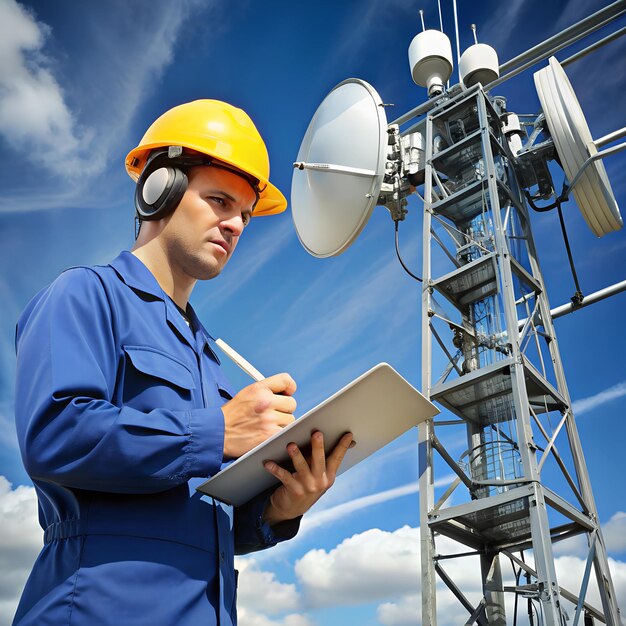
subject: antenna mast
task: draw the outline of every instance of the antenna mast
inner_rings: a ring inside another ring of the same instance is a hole
[[[508,112],[505,99],[489,96],[480,83],[469,83],[465,73],[466,89],[454,92],[421,110],[427,116],[402,134],[423,136],[424,188],[422,326],[422,392],[449,410],[457,419],[435,419],[419,426],[422,626],[437,626],[437,581],[442,581],[470,614],[466,624],[505,626],[518,620],[507,616],[504,597],[510,594],[541,616],[541,625],[583,624],[599,623],[622,626],[595,503],[574,416],[548,299],[538,261],[524,189],[531,186],[524,173],[529,153],[538,154],[517,116]],[[577,534],[587,537],[587,566],[579,589],[568,590],[559,585],[552,544]],[[479,558],[483,597],[476,606],[462,592],[469,580],[455,581],[449,573],[448,559],[465,559],[471,555]],[[437,500],[435,493],[435,469],[441,462],[457,477]],[[444,445],[448,434],[464,433],[468,447],[459,459]],[[455,555],[442,553],[439,538],[443,536],[462,544],[467,550]],[[595,576],[603,607],[593,607],[586,598],[589,581]],[[541,186],[541,159],[535,160],[533,184]],[[574,603],[572,623],[566,613],[564,600]],[[443,371],[434,367],[443,360]]]

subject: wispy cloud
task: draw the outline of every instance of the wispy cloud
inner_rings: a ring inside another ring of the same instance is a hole
[[[336,58],[340,57],[351,63],[361,55],[364,47],[371,45],[377,34],[385,33],[385,29],[398,22],[398,20],[412,20],[415,24],[415,32],[417,33],[419,18],[418,10],[422,5],[413,1],[401,0],[371,0],[359,6],[358,20],[350,19],[336,38],[336,44],[332,49],[332,55],[328,59],[325,67],[320,71],[320,75],[327,74],[330,67],[336,64]],[[426,17],[429,28],[440,28],[436,10],[426,11]]]
[[[150,12],[143,4],[113,3],[98,15],[98,24],[83,23],[83,31],[93,31],[89,47],[79,56],[72,50],[62,48],[62,54],[73,57],[72,82],[66,81],[66,73],[47,45],[56,34],[32,12],[13,0],[6,0],[0,4],[0,55],[3,60],[0,70],[0,133],[18,155],[40,169],[39,184],[34,192],[30,188],[14,189],[10,198],[0,202],[0,211],[33,210],[75,205],[84,189],[103,171],[113,153],[128,147],[128,129],[139,107],[152,92],[163,71],[172,61],[176,45],[184,26],[191,16],[205,10],[207,5],[199,0],[186,0],[174,3],[158,1]],[[44,173],[63,177],[62,183]],[[133,25],[132,37],[128,32],[128,23]]]
[[[506,49],[506,45],[511,39],[511,34],[515,29],[520,18],[522,11],[527,4],[526,0],[512,0],[512,1],[500,4],[497,11],[494,11],[489,20],[482,27],[478,24],[480,40],[492,46],[497,50]],[[507,59],[499,59],[502,62]]]
[[[49,67],[50,63],[43,50],[51,29],[36,19],[28,10],[14,0],[5,0],[0,6],[0,56],[3,60],[0,66],[0,132],[15,150],[27,152],[38,162],[53,172],[70,175],[75,174],[78,166],[77,154],[83,141],[89,140],[87,131],[79,127],[73,114],[67,106],[64,91]]]
[[[593,3],[588,0],[570,0],[561,10],[559,19],[556,22],[553,27],[555,33],[574,24],[579,20],[589,15],[601,7],[601,4],[597,2]],[[594,7],[590,5],[595,4],[597,5]]]
[[[8,403],[0,403],[0,447],[4,447],[15,450],[18,448],[18,444],[16,430],[14,421],[12,417],[13,411],[13,406]]]
[[[374,259],[366,266],[349,269],[351,276],[349,281],[344,280],[343,274],[348,266],[344,263],[331,264],[293,300],[283,323],[268,340],[266,346],[283,344],[285,351],[300,355],[301,374],[306,376],[344,350],[346,346],[353,345],[357,338],[375,326],[377,331],[370,338],[369,352],[372,348],[371,338],[384,342],[387,335],[407,325],[416,308],[411,302],[414,291],[405,289],[407,283],[397,269],[397,260],[390,256],[383,264],[379,259]],[[384,310],[389,314],[383,323]],[[310,320],[306,325],[301,324],[303,319]],[[352,348],[352,358],[356,354]]]
[[[371,507],[376,505],[419,492],[419,481],[415,481],[404,485],[348,501],[329,509],[308,515],[303,520],[300,533],[304,533],[324,525],[336,522],[360,510]],[[447,486],[454,478],[452,475],[447,475],[435,481],[435,487]]]
[[[419,492],[419,482],[416,481],[411,483],[398,487],[352,500],[318,513],[313,513],[303,519],[301,532],[308,532],[320,526],[334,522],[351,514],[357,511],[401,497]]]
[[[253,232],[257,224],[255,219],[250,226],[250,233],[245,232],[238,246],[234,256],[227,266],[223,274],[216,280],[201,284],[196,287],[195,307],[199,314],[214,302],[231,302],[242,289],[246,289],[254,278],[271,262],[277,259],[283,251],[287,241],[293,234],[293,225],[291,220],[287,215],[277,219],[273,217],[274,223],[271,231],[266,227],[260,232]],[[266,218],[256,218],[261,220]]]
[[[582,399],[574,401],[572,407],[574,414],[578,416],[597,408],[602,405],[612,401],[626,396],[626,380],[600,392],[592,396]]]

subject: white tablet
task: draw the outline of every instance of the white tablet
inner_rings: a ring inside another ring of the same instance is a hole
[[[229,504],[239,506],[274,485],[280,484],[263,466],[263,461],[272,460],[284,467],[291,467],[291,462],[285,447],[292,441],[304,450],[310,449],[310,436],[316,431],[323,431],[326,454],[330,453],[343,434],[352,431],[356,445],[347,452],[338,473],[342,473],[420,423],[435,416],[440,411],[387,363],[380,363],[350,383],[275,435],[241,457],[199,486],[197,490]]]

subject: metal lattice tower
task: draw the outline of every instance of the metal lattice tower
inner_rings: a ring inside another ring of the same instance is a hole
[[[600,622],[615,626],[621,623],[596,509],[575,421],[519,176],[523,175],[502,128],[506,113],[504,100],[489,97],[479,85],[441,100],[416,129],[425,139],[422,347],[422,392],[457,416],[420,425],[419,437],[422,570],[422,626],[436,626],[437,581],[442,580],[468,611],[468,624],[504,625],[518,622],[506,614],[505,597],[510,593],[516,608],[523,603],[537,611],[537,623],[552,626]],[[586,536],[588,548],[587,567],[579,589],[566,590],[558,584],[553,549],[554,542],[577,535]],[[461,591],[468,581],[455,581],[446,570],[447,558],[463,559],[472,554],[479,556],[483,598],[476,606]],[[435,460],[439,456],[457,477],[436,503],[435,498]],[[467,449],[457,460],[442,441],[453,431],[466,433]],[[467,551],[454,555],[438,552],[438,540],[442,535],[467,546]],[[599,609],[584,601],[589,581],[595,576],[603,606]],[[574,603],[567,622],[562,599]]]

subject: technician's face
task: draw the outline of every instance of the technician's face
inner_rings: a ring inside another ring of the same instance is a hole
[[[189,173],[189,182],[188,187],[179,205],[169,218],[161,234],[163,244],[174,270],[195,279],[204,280],[211,279],[219,274],[234,251],[245,224],[250,218],[256,195],[249,182],[242,177],[230,171],[208,166],[200,166],[192,169]]]

